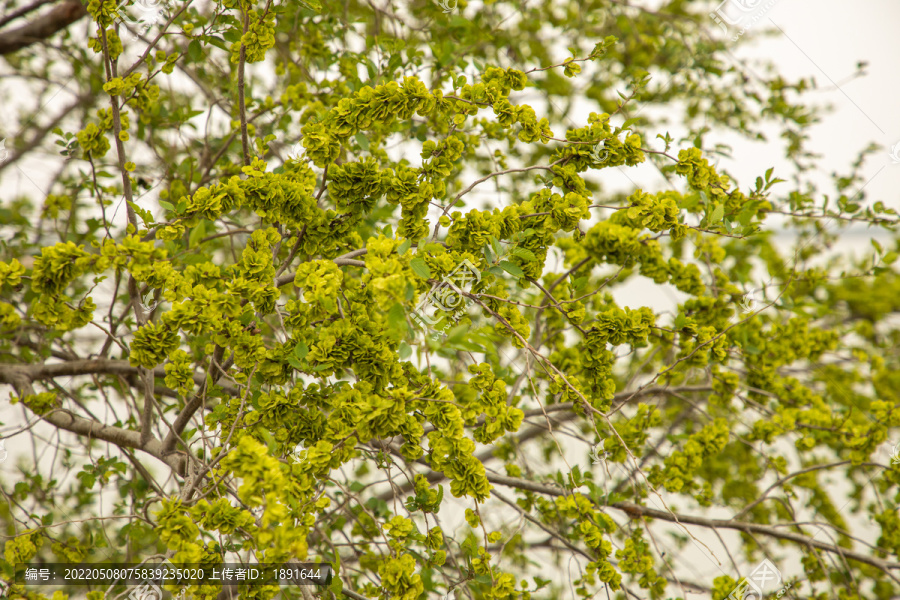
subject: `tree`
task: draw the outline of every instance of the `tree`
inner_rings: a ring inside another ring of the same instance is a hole
[[[240,597],[453,598],[723,598],[750,585],[753,565],[767,558],[797,598],[891,598],[900,595],[899,466],[878,451],[899,427],[897,212],[866,198],[861,172],[871,147],[825,192],[816,187],[806,133],[822,112],[803,98],[816,82],[748,74],[729,52],[753,36],[721,37],[705,2],[672,0],[654,8],[612,0],[521,2],[206,2],[121,5],[111,0],[20,5],[6,0],[0,48],[10,71],[3,84],[34,104],[16,111],[0,166],[7,176],[40,159],[43,176],[0,206],[0,382],[11,392],[2,435],[13,455],[0,475],[5,546],[0,571],[12,597],[47,597],[13,580],[24,564],[169,562],[212,565],[231,560],[330,562],[336,575],[326,588],[248,586]],[[730,152],[718,138],[723,132],[759,140],[774,125],[784,138],[783,159],[748,185],[710,163]],[[860,260],[826,253],[843,230],[856,223],[876,227],[891,239]],[[671,313],[622,301],[623,285],[640,279],[679,293]],[[650,165],[666,178],[668,189],[609,191],[609,172],[638,173]],[[69,586],[53,598],[125,596],[127,588]],[[226,597],[234,588],[168,586],[193,598]],[[782,227],[796,235],[789,249],[771,237]],[[697,563],[717,573],[699,577]]]

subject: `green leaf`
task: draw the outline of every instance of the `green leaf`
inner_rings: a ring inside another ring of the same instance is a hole
[[[222,50],[229,51],[228,45],[226,43],[222,38],[215,36],[206,36],[205,39],[207,41],[212,45]]]
[[[191,253],[184,256],[181,260],[187,265],[195,265],[211,261],[210,260],[210,257],[203,253]]]
[[[508,261],[502,261],[498,264],[502,269],[511,275],[515,277],[520,277],[524,276],[524,272],[521,268],[514,264]]]
[[[398,255],[401,256],[407,252],[411,246],[411,240],[406,239],[398,246],[397,251]]]
[[[423,279],[428,279],[431,277],[431,273],[430,269],[422,257],[417,256],[410,260],[410,267],[414,274]]]
[[[135,203],[127,200],[128,205],[133,209],[138,216],[140,216],[146,228],[150,228],[155,224],[153,216],[149,211],[140,207]]]
[[[484,255],[486,259],[489,264],[493,264],[495,260],[495,257],[491,250],[489,246],[484,246],[483,251]]]
[[[197,246],[199,242],[205,235],[206,225],[206,221],[200,221],[190,232],[188,241],[189,247],[193,248]]]
[[[533,577],[536,587],[533,591],[537,591],[545,587],[553,581],[549,579],[544,579],[538,576]]]
[[[407,344],[405,342],[401,342],[398,349],[398,355],[401,360],[405,360],[411,355],[412,351],[411,347]]]
[[[305,343],[301,341],[295,346],[293,354],[297,359],[302,360],[309,353],[309,349]]]
[[[187,50],[187,55],[191,62],[200,62],[203,56],[202,49],[201,45],[199,40],[195,39],[189,43]]]
[[[538,260],[534,253],[530,250],[525,248],[520,247],[516,247],[512,249],[511,253],[515,256],[524,260],[528,262],[533,262]]]
[[[388,323],[391,329],[401,331],[405,331],[408,327],[406,319],[406,312],[400,303],[395,303],[390,309],[387,314]]]
[[[719,222],[723,219],[724,215],[724,205],[716,205],[716,207],[712,213],[709,220],[709,225],[713,225]]]
[[[317,0],[299,0],[300,4],[304,6],[304,7],[317,13],[320,13],[322,9],[321,3]]]
[[[504,271],[501,267],[497,266],[491,266],[485,271],[499,276],[504,276]]]
[[[358,143],[363,151],[369,151],[370,146],[368,138],[364,134],[360,132],[355,135],[355,138]]]
[[[174,212],[175,212],[175,206],[171,204],[171,203],[164,200],[159,200],[158,202],[161,207],[169,211]]]
[[[502,247],[496,237],[492,235],[490,237],[490,241],[494,254],[498,257],[503,255]]]
[[[447,337],[441,345],[442,349],[451,349],[475,352],[486,352],[485,348],[475,343],[471,340],[467,338],[471,327],[467,324],[462,324],[451,328],[447,333]]]
[[[573,289],[576,291],[582,290],[588,281],[588,277],[583,276],[575,279],[572,283]]]

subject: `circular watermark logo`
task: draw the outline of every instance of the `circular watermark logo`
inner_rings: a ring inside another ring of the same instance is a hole
[[[458,0],[438,0],[438,5],[442,8],[442,12],[449,13],[453,11],[458,5]]]

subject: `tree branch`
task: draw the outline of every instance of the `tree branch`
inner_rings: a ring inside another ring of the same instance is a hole
[[[649,517],[683,525],[690,524],[712,529],[731,529],[748,533],[756,533],[777,539],[793,542],[805,547],[812,547],[875,567],[887,573],[891,570],[900,570],[900,562],[890,562],[816,540],[812,537],[780,530],[775,526],[721,519],[712,519],[659,510],[628,502],[618,502],[609,505],[595,504],[599,509],[612,508],[622,511],[632,518]],[[487,480],[491,483],[552,496],[563,496],[571,494],[571,490],[514,477],[510,477],[492,473],[486,473]],[[391,445],[387,447],[393,454],[402,458],[399,449]],[[413,461],[431,468],[430,464],[424,458]],[[446,479],[441,473],[438,480]]]
[[[732,529],[748,533],[756,533],[783,540],[794,542],[802,546],[812,547],[866,564],[873,566],[886,572],[892,569],[900,571],[900,563],[887,561],[818,541],[811,537],[789,532],[780,531],[773,526],[719,519],[712,519],[680,514],[676,514],[646,507],[629,502],[618,502],[608,506],[625,512],[632,517],[648,517],[683,524],[691,524],[713,529]]]
[[[163,462],[181,476],[184,472],[186,461],[185,456],[172,453],[164,454],[162,443],[154,437],[143,442],[141,432],[106,425],[94,420],[79,417],[67,409],[56,408],[38,416],[45,421],[61,429],[93,439],[97,439],[108,442],[120,447],[141,450]],[[35,391],[27,369],[19,366],[8,366],[0,370],[0,382],[12,385],[21,396],[33,395]]]
[[[8,23],[37,9],[46,4],[54,2],[56,0],[37,0],[32,3],[15,10],[3,16],[0,20],[0,28]]]
[[[0,382],[11,383],[10,381],[5,381],[4,377],[10,377],[10,371],[20,371],[31,381],[50,379],[58,377],[100,374],[127,376],[140,375],[140,368],[131,366],[128,361],[97,358],[98,359],[88,359],[70,360],[60,363],[16,365],[0,364]],[[229,395],[237,395],[239,391],[229,383],[221,386]],[[155,377],[164,378],[165,374],[164,366],[154,368],[153,373]],[[194,374],[193,379],[196,384],[201,385],[205,382],[205,374]]]
[[[240,49],[237,79],[237,87],[241,129],[241,134],[243,163],[246,167],[250,165],[249,143],[247,121],[245,98],[245,78],[246,48],[242,38]],[[249,14],[242,14],[243,26],[243,34],[248,33],[249,23]]]
[[[0,55],[9,54],[37,42],[43,41],[64,28],[88,14],[85,8],[79,0],[67,0],[33,21],[0,36]]]

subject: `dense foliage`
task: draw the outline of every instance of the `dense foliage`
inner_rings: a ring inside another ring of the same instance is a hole
[[[1,580],[13,582],[17,563],[158,561],[215,564],[236,558],[271,563],[299,560],[330,562],[337,573],[329,588],[247,587],[240,597],[402,598],[725,598],[763,557],[777,564],[796,598],[890,598],[900,596],[900,467],[879,450],[900,427],[900,346],[896,211],[866,198],[861,172],[871,147],[825,191],[814,186],[807,130],[821,115],[803,99],[816,82],[748,73],[731,53],[737,42],[718,34],[707,2],[671,0],[651,9],[639,0],[448,2],[186,0],[159,7],[92,0],[48,38],[4,50],[6,98],[28,89],[33,106],[18,103],[0,168],[3,177],[40,160],[42,177],[0,204],[0,381],[14,406],[2,410],[9,459],[0,470]],[[722,134],[764,141],[784,154],[753,182],[738,182],[713,163],[727,153]],[[875,226],[881,238],[861,260],[828,255],[828,248],[846,227]],[[639,280],[677,297],[670,312],[625,302],[623,289]],[[667,186],[611,192],[609,174],[647,173],[650,166]],[[36,6],[7,0],[0,32]],[[109,590],[71,587],[52,596],[99,599]],[[216,586],[191,586],[186,597],[216,599]],[[44,598],[39,589],[12,584],[10,597]],[[795,234],[790,248],[772,237],[785,228]]]

